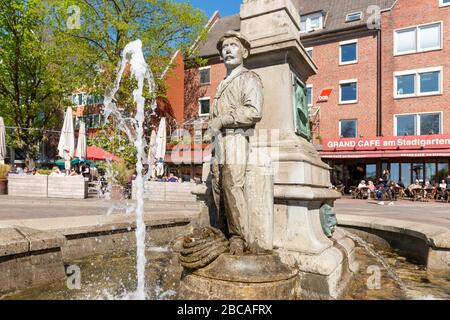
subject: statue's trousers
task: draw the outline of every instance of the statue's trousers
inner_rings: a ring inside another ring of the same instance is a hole
[[[245,241],[244,232],[240,221],[241,217],[246,217],[247,213],[247,204],[244,195],[245,176],[247,164],[249,148],[249,138],[242,133],[233,133],[222,136],[218,136],[215,141],[214,158],[212,164],[212,189],[217,212],[221,215],[225,213],[221,211],[221,201],[224,205],[225,212],[228,226],[229,238],[238,237]]]

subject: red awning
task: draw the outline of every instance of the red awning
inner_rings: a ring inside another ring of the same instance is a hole
[[[87,149],[87,153],[86,158],[89,160],[109,160],[118,161],[121,159],[120,158],[96,146],[88,146]]]
[[[450,149],[435,149],[433,150],[426,149],[422,150],[401,150],[369,151],[350,151],[328,152],[320,152],[321,158],[332,159],[342,159],[375,158],[406,158],[410,157],[414,158],[423,157],[450,157]]]

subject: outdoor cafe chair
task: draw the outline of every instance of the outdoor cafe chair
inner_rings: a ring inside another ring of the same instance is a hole
[[[342,195],[345,195],[345,186],[343,185],[339,185],[335,187],[336,191],[340,192]]]
[[[422,201],[424,196],[424,189],[420,188],[415,188],[413,189],[412,190],[413,197],[412,200],[415,201]]]
[[[395,199],[399,200],[403,200],[406,196],[405,188],[397,186],[395,186],[393,192],[394,190],[394,195]]]
[[[358,198],[359,190],[357,187],[353,186],[351,186],[350,189],[350,194],[351,194],[353,199],[357,199]]]
[[[360,199],[369,199],[369,188],[367,187],[363,187],[359,190],[359,194],[358,195]]]
[[[447,197],[447,189],[443,188],[437,188],[436,191],[435,196],[435,200],[437,201],[441,200],[445,202]]]
[[[428,201],[434,199],[436,194],[436,189],[434,188],[428,188],[424,189],[424,201]]]
[[[101,181],[91,181],[89,182],[88,183],[88,194],[93,194],[97,196],[99,199],[102,194]]]

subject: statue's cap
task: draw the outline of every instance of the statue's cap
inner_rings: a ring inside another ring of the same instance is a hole
[[[230,30],[231,31],[227,31],[219,40],[217,44],[217,50],[218,50],[220,55],[221,55],[223,42],[227,39],[230,38],[235,38],[239,39],[242,44],[248,51],[249,54],[250,52],[251,47],[250,43],[247,38],[242,35],[241,33],[236,31]]]

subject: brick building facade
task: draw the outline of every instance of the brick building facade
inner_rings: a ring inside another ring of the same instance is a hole
[[[391,170],[391,179],[408,184],[415,179],[437,181],[447,176],[450,157],[450,57],[450,33],[448,25],[450,18],[450,0],[292,0],[301,14],[301,28],[300,39],[318,67],[318,74],[311,77],[307,81],[311,126],[311,140],[321,152],[322,159],[333,168],[332,182],[355,186],[362,179],[376,179],[385,168]],[[240,15],[215,19],[209,32],[207,40],[199,46],[200,56],[208,61],[206,67],[187,69],[185,79],[185,118],[196,118],[203,122],[203,131],[206,127],[207,108],[211,103],[218,85],[227,73],[214,46],[226,30],[240,30]]]

